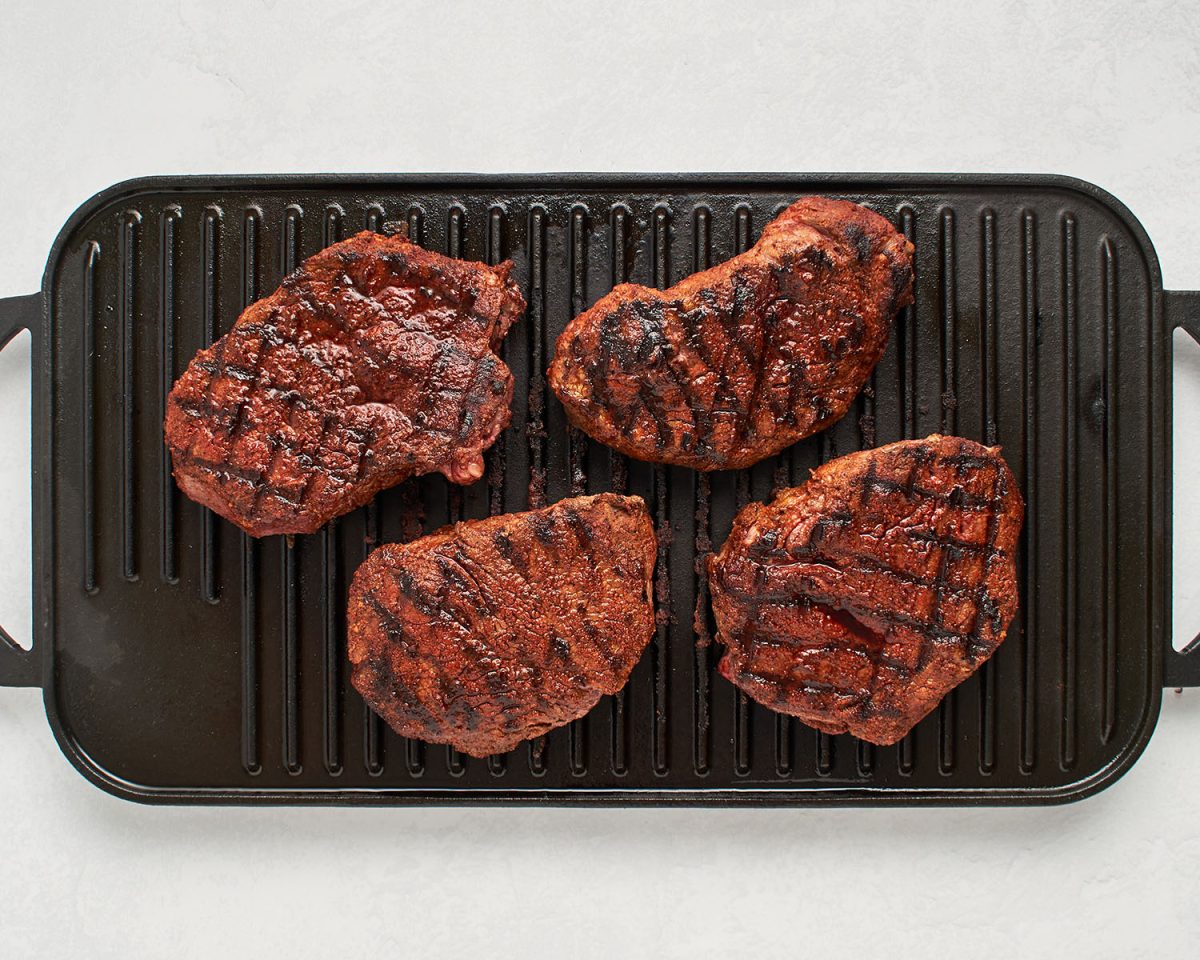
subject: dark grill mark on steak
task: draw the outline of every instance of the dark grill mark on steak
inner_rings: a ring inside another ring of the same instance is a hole
[[[720,641],[727,646],[719,671],[765,704],[829,733],[849,733],[877,744],[894,743],[997,649],[1017,606],[1015,551],[1024,507],[1009,469],[997,451],[960,438],[933,436],[852,454],[823,465],[803,487],[782,491],[770,505],[752,504],[738,515],[727,543],[709,563],[710,588]]]
[[[584,621],[582,625],[582,633],[588,640],[592,648],[608,665],[614,676],[622,671],[621,658],[604,639],[592,623]]]
[[[872,250],[872,240],[858,223],[851,223],[845,229],[845,236],[852,246],[860,262],[864,263],[870,258]]]
[[[354,685],[373,708],[402,735],[448,744],[477,757],[502,752],[586,713],[603,696],[621,689],[655,629],[649,586],[657,548],[652,522],[641,499],[604,494],[566,500],[542,510],[461,523],[407,544],[378,548],[357,571],[350,588],[348,645]],[[381,684],[382,662],[396,679]]]
[[[559,338],[547,377],[572,423],[596,439],[634,458],[707,470],[746,467],[841,418],[883,352],[895,312],[911,300],[911,245],[882,218],[855,204],[815,197],[799,200],[768,225],[753,249],[663,291],[624,283],[572,320]]]
[[[508,422],[513,376],[494,351],[525,306],[520,291],[508,278],[511,262],[494,266],[449,259],[394,238],[364,232],[310,257],[269,296],[247,307],[230,332],[196,356],[170,393],[164,429],[178,483],[183,492],[256,536],[313,532],[330,519],[367,503],[379,491],[412,476],[440,470],[454,483],[474,482],[483,472],[482,454]]]

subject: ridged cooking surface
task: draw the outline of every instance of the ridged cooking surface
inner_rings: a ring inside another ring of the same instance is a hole
[[[56,698],[62,723],[94,763],[126,781],[156,787],[268,792],[454,790],[784,790],[863,800],[869,790],[1003,792],[1064,787],[1103,769],[1140,735],[1155,693],[1148,637],[1160,637],[1162,570],[1153,531],[1160,511],[1150,439],[1163,430],[1150,270],[1139,243],[1111,211],[1067,187],[914,187],[889,193],[872,184],[807,182],[790,184],[571,184],[549,191],[473,186],[403,190],[374,184],[143,192],[105,203],[67,236],[53,280]],[[254,541],[175,492],[160,432],[165,392],[194,352],[229,328],[244,305],[269,292],[302,258],[345,235],[407,220],[411,237],[431,249],[493,263],[511,257],[529,310],[504,343],[504,357],[516,376],[513,423],[489,454],[486,479],[467,489],[433,476],[403,485],[311,537]],[[719,649],[700,645],[713,631],[698,559],[724,540],[736,510],[840,453],[936,431],[1001,444],[1029,505],[1020,551],[1021,608],[998,655],[897,746],[883,748],[821,734],[751,703],[714,672]],[[831,430],[745,471],[704,474],[628,461],[570,429],[543,376],[556,336],[570,318],[625,279],[663,287],[749,247],[772,214],[797,196],[814,191],[866,202],[917,244],[916,306],[901,313],[884,359],[849,415]],[[527,509],[576,493],[635,492],[647,500],[659,531],[658,631],[626,690],[575,723],[503,756],[479,760],[400,738],[383,727],[349,685],[344,617],[347,580],[374,543],[407,538],[455,519]]]

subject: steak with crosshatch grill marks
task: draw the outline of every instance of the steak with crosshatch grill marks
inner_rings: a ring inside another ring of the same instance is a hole
[[[255,535],[310,533],[332,519],[369,502],[376,493],[414,475],[440,471],[455,483],[471,483],[483,475],[482,455],[509,421],[514,378],[496,353],[510,325],[524,312],[524,300],[509,276],[511,261],[492,266],[448,258],[422,249],[400,236],[387,237],[364,231],[307,259],[274,293],[246,308],[227,335],[198,353],[170,392],[164,430],[178,484],[185,494]]]
[[[572,423],[599,441],[633,458],[706,470],[747,467],[842,418],[884,351],[896,312],[912,302],[912,245],[882,217],[854,203],[810,196],[796,201],[765,227],[753,249],[664,290],[623,283],[569,323],[559,339],[547,377]]]
[[[401,735],[449,745],[475,757],[500,753],[586,714],[602,697],[621,690],[655,630],[651,580],[658,545],[649,514],[641,498],[602,494],[564,500],[541,510],[459,523],[407,544],[388,544],[374,551],[355,573],[348,598],[348,648],[353,684],[369,705]]]
[[[935,435],[847,455],[821,466],[802,487],[782,490],[771,504],[751,504],[739,513],[723,550],[709,560],[710,584],[719,637],[726,649],[718,671],[756,701],[831,734],[848,733],[881,746],[897,742],[951,690],[974,672],[1000,645],[1018,604],[1015,554],[1024,508],[1017,484],[998,450],[965,439]]]

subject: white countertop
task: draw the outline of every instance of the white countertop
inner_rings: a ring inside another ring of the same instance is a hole
[[[1061,2],[1056,13],[1012,0],[998,4],[725,2],[551,4],[357,3],[340,10],[330,3],[124,3],[119,18],[103,4],[50,0],[6,6],[0,18],[0,296],[35,291],[52,239],[66,216],[96,189],[138,174],[199,172],[841,170],[1061,172],[1095,181],[1127,203],[1154,239],[1168,288],[1200,288],[1195,224],[1200,204],[1200,7],[1177,3]],[[1200,926],[1200,691],[1168,694],[1149,749],[1122,781],[1093,799],[1063,808],[861,810],[330,810],[146,808],[117,800],[88,785],[57,751],[37,691],[0,689],[0,955],[52,958],[282,956],[680,956],[975,957],[1195,957]],[[29,637],[28,348],[21,340],[0,354],[0,622]],[[1176,635],[1200,631],[1200,417],[1176,416]],[[1200,360],[1176,364],[1178,411],[1200,404]]]

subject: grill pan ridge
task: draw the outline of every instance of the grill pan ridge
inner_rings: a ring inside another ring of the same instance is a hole
[[[56,239],[39,294],[0,300],[0,345],[27,328],[33,345],[34,646],[28,654],[0,635],[0,684],[42,686],[49,721],[65,754],[91,781],[119,796],[149,802],[736,804],[1040,803],[1079,799],[1115,781],[1141,753],[1158,717],[1162,686],[1200,685],[1200,659],[1170,649],[1170,335],[1176,326],[1200,337],[1200,293],[1164,292],[1154,250],[1140,225],[1116,199],[1084,181],[1041,175],[479,175],[153,177],[116,185],[81,206]],[[403,484],[309,537],[252,539],[177,493],[160,433],[165,393],[196,350],[227,331],[242,309],[318,248],[386,221],[405,221],[411,238],[435,251],[494,263],[509,257],[529,307],[502,347],[516,380],[512,423],[488,454],[485,479],[466,489],[432,476]],[[804,480],[820,462],[857,449],[942,431],[1001,445],[1028,502],[1019,558],[1021,607],[999,652],[895,747],[824,735],[755,704],[718,676],[701,559],[724,541],[737,508]],[[860,201],[888,218],[916,244],[916,303],[898,317],[886,354],[848,415],[831,429],[747,470],[704,473],[624,459],[570,427],[543,374],[566,321],[624,280],[662,287],[748,248],[783,205],[809,192]],[[409,538],[454,520],[510,512],[606,489],[645,497],[661,537],[655,583],[659,629],[625,689],[573,724],[503,755],[480,760],[397,736],[369,711],[348,682],[344,614],[349,577],[375,543]]]

